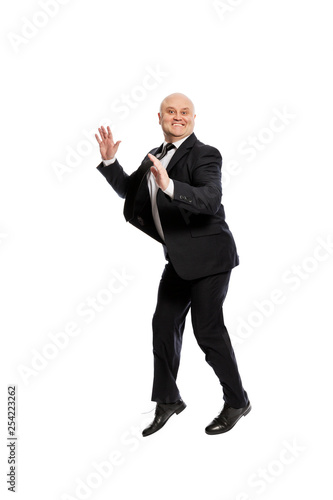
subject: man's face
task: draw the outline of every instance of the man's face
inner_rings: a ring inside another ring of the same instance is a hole
[[[180,96],[181,97],[167,97],[162,103],[161,110],[158,114],[160,124],[164,133],[165,139],[168,142],[175,142],[189,135],[193,132],[194,126],[195,116],[192,102],[184,97]]]

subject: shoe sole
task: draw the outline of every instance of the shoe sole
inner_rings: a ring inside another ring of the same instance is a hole
[[[217,432],[213,432],[207,431],[205,429],[206,434],[211,435],[215,435],[225,433],[231,430],[238,422],[241,418],[245,416],[251,411],[252,408],[251,404],[248,409],[236,420],[232,426],[225,430],[222,430]]]

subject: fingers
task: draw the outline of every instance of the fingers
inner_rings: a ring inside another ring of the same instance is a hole
[[[100,134],[102,141],[105,139],[111,139],[111,142],[115,142],[113,140],[113,136],[111,131],[110,126],[107,126],[107,131],[104,126],[101,126],[98,130]],[[95,133],[95,136],[97,140],[99,143],[101,142]],[[117,141],[118,147],[121,141]]]
[[[107,128],[107,132],[104,126],[100,126],[102,127],[98,128],[99,131],[102,139],[111,138],[112,140],[112,135],[111,130],[109,126]]]
[[[102,125],[98,130],[100,134],[101,138],[101,141],[97,135],[96,133],[95,136],[99,144],[104,140],[108,138],[111,138],[112,141],[112,134],[110,128],[111,127],[106,127],[108,128],[108,132],[107,133],[105,129]]]
[[[157,186],[163,190],[165,190],[169,184],[170,180],[168,175],[163,165],[160,169],[159,165],[157,168],[154,164],[150,169],[150,170],[153,175],[156,182]]]
[[[98,129],[102,138],[102,139],[106,139],[107,137],[107,133],[104,127],[102,126]]]
[[[163,168],[159,160],[153,155],[149,153],[148,154],[149,159],[153,162],[153,164],[157,171],[159,171],[161,167],[162,168]]]

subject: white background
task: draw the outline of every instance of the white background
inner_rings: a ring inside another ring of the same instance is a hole
[[[330,1],[227,0],[216,6],[212,0],[71,1],[51,2],[21,1],[1,3],[2,128],[0,204],[1,320],[0,466],[1,496],[12,498],[7,490],[7,384],[17,384],[17,499],[47,500],[157,498],[162,500],[190,498],[220,500],[327,498],[331,491],[330,470],[326,455],[331,439],[330,337],[333,331],[331,310],[333,253],[331,160],[332,114],[332,15]],[[233,272],[224,311],[243,381],[254,410],[226,435],[207,436],[203,429],[223,407],[221,387],[194,339],[189,320],[186,327],[178,384],[188,409],[171,419],[165,428],[149,438],[140,438],[143,425],[152,420],[154,404],[150,401],[152,377],[151,322],[159,279],[164,265],[163,248],[123,220],[123,203],[96,169],[100,159],[97,143],[86,139],[101,123],[112,124],[115,140],[122,140],[117,157],[128,173],[136,169],[147,152],[164,140],[156,117],[160,101],[167,95],[176,91],[185,93],[196,103],[196,137],[218,148],[223,155],[223,198],[227,219],[237,244],[241,264]],[[82,315],[93,296],[105,301],[98,312]],[[258,146],[249,153],[247,142],[255,140]],[[52,337],[62,339],[63,347],[56,347]],[[70,322],[77,335],[67,336]],[[104,292],[113,280],[113,292]],[[284,121],[272,118],[283,113]]]

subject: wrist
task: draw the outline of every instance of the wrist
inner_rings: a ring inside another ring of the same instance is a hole
[[[104,161],[104,159],[102,160],[104,165],[107,166],[108,166],[115,163],[116,159],[115,157],[112,159],[108,159],[110,160],[106,159]]]
[[[169,178],[164,184],[163,182],[162,191],[163,191],[167,190],[170,182]]]
[[[169,178],[169,182],[167,188],[162,191],[169,196],[173,201],[174,197],[174,185],[173,180]]]

